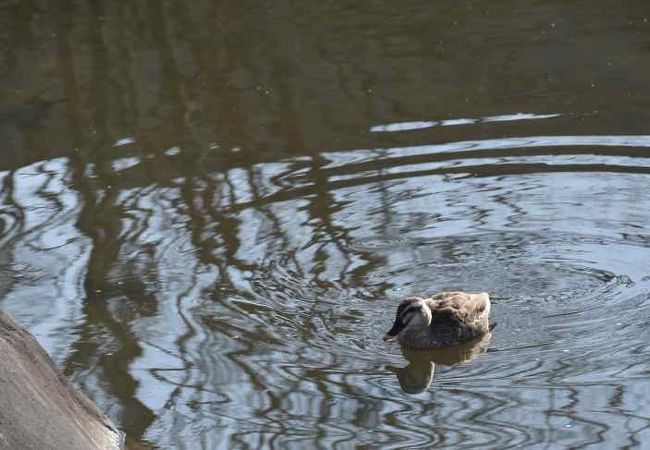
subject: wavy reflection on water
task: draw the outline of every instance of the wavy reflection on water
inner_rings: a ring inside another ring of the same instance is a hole
[[[155,184],[119,189],[103,185],[81,195],[68,188],[79,169],[72,160],[57,159],[2,173],[4,264],[9,281],[3,306],[25,320],[75,379],[131,433],[165,446],[191,442],[204,447],[295,445],[345,446],[362,443],[392,446],[466,445],[504,447],[550,441],[579,445],[617,441],[618,426],[643,433],[649,423],[638,400],[647,388],[645,378],[650,283],[645,262],[650,260],[649,208],[644,208],[645,189],[635,174],[610,172],[584,173],[576,163],[574,175],[530,173],[516,176],[448,177],[454,167],[415,177],[399,157],[376,158],[382,172],[408,173],[398,181],[381,178],[332,189],[343,168],[351,180],[368,172],[358,151],[325,155],[322,163],[296,173],[293,162],[257,165],[247,174],[239,169],[187,177],[181,172],[165,186]],[[403,366],[399,353],[379,339],[396,301],[403,296],[457,288],[492,291],[497,328],[488,353],[466,364],[437,367],[435,389],[427,389],[437,360],[406,357],[411,366],[397,370],[398,384],[384,366]],[[488,165],[508,165],[495,151],[539,139],[521,139],[480,146]],[[602,152],[611,143],[644,145],[645,137],[607,137],[601,147],[588,147],[595,161],[615,157]],[[424,159],[437,156],[440,145],[416,149]],[[288,187],[290,195],[274,181],[281,178],[304,186]],[[28,313],[20,307],[27,295],[35,299]],[[419,392],[420,400],[405,398],[402,391]],[[121,172],[112,172],[111,183],[119,186]],[[554,142],[577,142],[575,137]]]

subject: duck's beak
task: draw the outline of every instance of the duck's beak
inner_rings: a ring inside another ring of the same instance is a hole
[[[384,341],[391,341],[395,339],[396,337],[397,336],[393,335],[387,333],[387,334],[384,335],[383,338]]]

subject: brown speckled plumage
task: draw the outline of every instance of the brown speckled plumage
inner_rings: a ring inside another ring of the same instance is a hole
[[[443,292],[426,299],[415,297],[405,299],[398,306],[394,325],[384,339],[390,339],[397,337],[398,342],[404,347],[411,348],[424,348],[441,347],[454,345],[482,335],[488,332],[490,327],[488,318],[490,310],[490,300],[487,293],[472,294],[461,292]]]

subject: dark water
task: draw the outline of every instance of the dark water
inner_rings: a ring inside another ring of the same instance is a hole
[[[522,1],[280,2],[4,2],[0,8],[0,187],[0,306],[28,326],[70,377],[94,399],[129,436],[130,443],[182,449],[283,448],[641,448],[650,442],[650,10],[647,1]],[[459,349],[403,354],[396,345],[381,342],[399,298],[447,289],[486,290],[493,295],[494,335]]]

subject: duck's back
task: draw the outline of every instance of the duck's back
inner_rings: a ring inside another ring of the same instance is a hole
[[[473,294],[457,291],[452,291],[448,292],[444,292],[434,295],[426,301],[434,314],[437,311],[448,309],[452,311],[454,316],[460,321],[466,320],[468,317],[479,316],[488,316],[489,314],[491,305],[489,295],[485,292]]]
[[[444,340],[453,340],[462,341],[479,336],[489,331],[489,323],[488,318],[490,310],[490,299],[487,293],[470,294],[462,292],[445,292],[432,296],[428,301],[432,314],[432,323],[431,332],[448,338]]]

